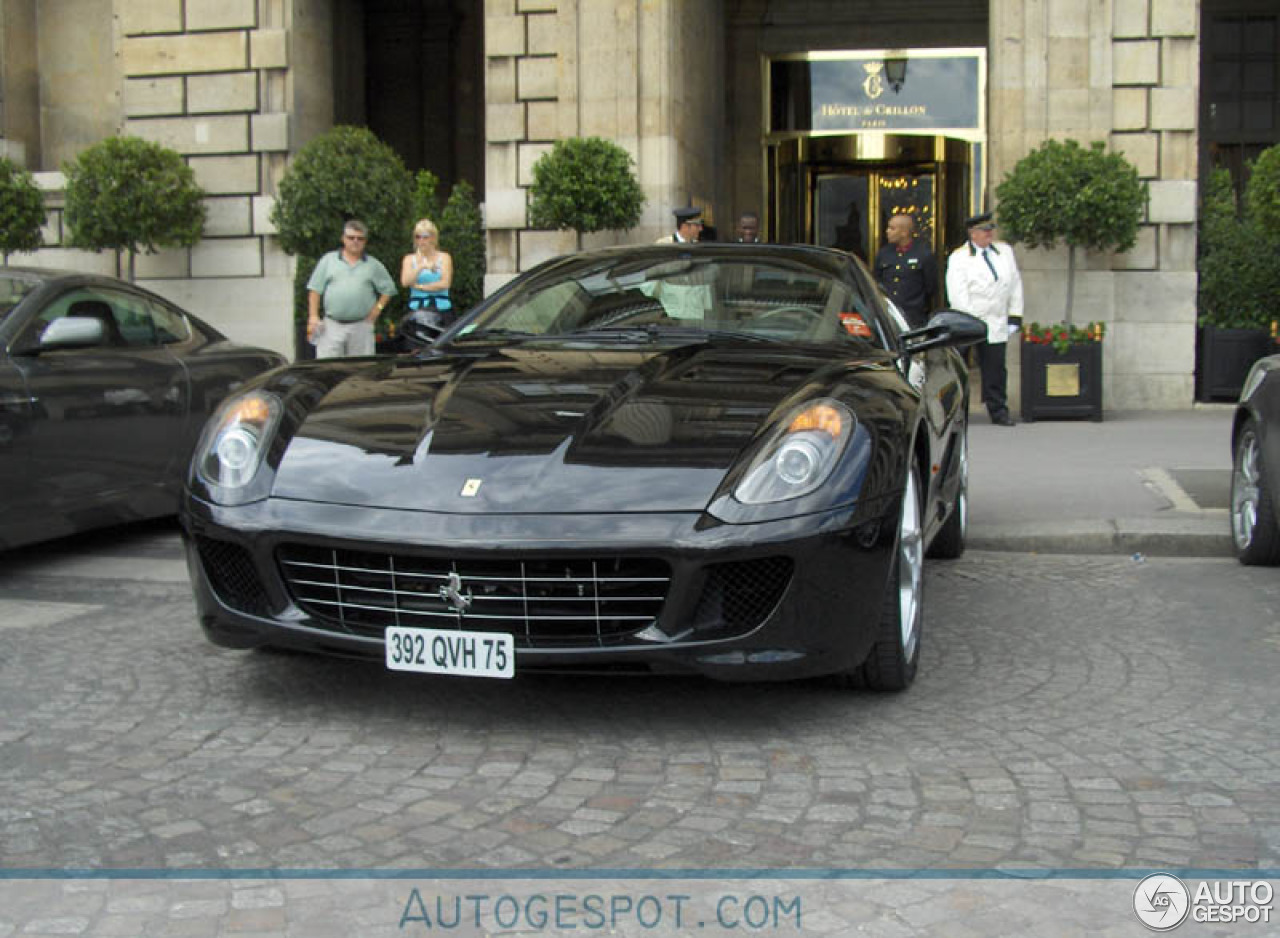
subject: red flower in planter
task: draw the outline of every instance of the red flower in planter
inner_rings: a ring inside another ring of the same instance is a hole
[[[1065,353],[1071,346],[1095,342],[1102,342],[1105,336],[1105,323],[1098,321],[1079,326],[1072,324],[1061,323],[1045,325],[1033,322],[1024,328],[1024,340],[1036,344],[1050,344],[1060,353]]]

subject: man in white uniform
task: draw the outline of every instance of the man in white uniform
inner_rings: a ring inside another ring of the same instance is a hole
[[[1007,406],[1007,345],[1009,336],[1020,327],[1023,313],[1023,294],[1021,278],[1011,245],[994,239],[995,224],[989,212],[967,218],[968,242],[950,254],[945,281],[950,307],[976,315],[987,324],[987,339],[976,347],[981,370],[983,401],[994,424],[1008,428],[1015,425]]]

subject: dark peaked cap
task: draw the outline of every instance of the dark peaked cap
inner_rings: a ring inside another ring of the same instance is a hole
[[[971,228],[987,226],[994,227],[993,216],[991,212],[987,212],[968,217],[964,223],[966,229]]]
[[[675,209],[673,212],[677,225],[699,220],[702,214],[702,210],[695,207],[690,206]]]

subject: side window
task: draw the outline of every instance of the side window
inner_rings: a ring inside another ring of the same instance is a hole
[[[34,332],[33,339],[37,340],[49,323],[63,317],[95,318],[104,324],[105,345],[116,346],[145,347],[182,342],[190,338],[191,330],[189,323],[181,314],[161,304],[133,294],[85,288],[72,291],[57,298],[38,314],[33,324]]]
[[[158,345],[158,338],[153,319],[149,311],[150,304],[141,297],[129,295],[114,295],[110,297],[116,320],[125,344],[133,347]]]
[[[191,327],[187,319],[180,313],[158,302],[148,301],[145,305],[148,314],[152,321],[156,340],[161,344],[173,344],[187,341],[191,336]]]

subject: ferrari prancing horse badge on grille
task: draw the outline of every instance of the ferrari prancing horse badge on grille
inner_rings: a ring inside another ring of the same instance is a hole
[[[477,494],[482,484],[482,479],[472,478],[466,480],[460,494],[463,497],[475,497]]]

